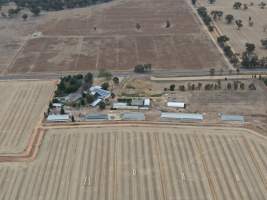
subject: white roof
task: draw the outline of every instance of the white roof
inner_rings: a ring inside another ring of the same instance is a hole
[[[53,107],[62,107],[64,105],[60,103],[53,103],[53,105],[52,103]]]
[[[185,107],[185,103],[181,102],[167,102],[167,106],[170,107],[180,108],[184,108]]]
[[[103,99],[96,99],[95,101],[90,104],[90,105],[94,107],[99,104],[102,100]]]
[[[66,115],[50,115],[47,117],[47,121],[52,121],[56,122],[67,121],[69,120],[69,115],[65,114]]]
[[[148,98],[146,99],[144,99],[144,106],[150,106],[150,99]]]
[[[168,118],[172,119],[185,120],[203,120],[203,115],[198,113],[176,113],[166,112],[162,112],[161,114],[161,118]]]

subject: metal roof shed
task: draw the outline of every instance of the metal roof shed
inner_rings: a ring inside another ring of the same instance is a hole
[[[185,107],[185,103],[181,102],[167,102],[167,106],[170,107],[180,108],[184,108]]]
[[[132,99],[131,106],[143,106],[144,104],[144,100],[142,99]]]
[[[198,113],[176,113],[166,112],[162,112],[161,114],[161,118],[175,119],[180,120],[203,120],[203,115]]]
[[[93,106],[91,107],[94,107],[99,104],[102,100],[103,99],[97,99],[89,105]]]
[[[145,116],[144,113],[138,112],[130,112],[128,113],[123,113],[122,115],[122,119],[125,120],[129,120],[140,121],[145,120]]]
[[[64,122],[69,121],[69,115],[50,115],[47,117],[47,121],[52,122]]]
[[[221,116],[221,120],[224,121],[233,121],[244,122],[244,117],[239,115],[226,115],[222,114]]]
[[[144,99],[144,106],[150,106],[150,100],[151,99],[148,98]]]
[[[107,114],[93,113],[94,114],[89,114],[85,116],[86,120],[97,120],[95,121],[100,120],[108,120],[108,115]]]

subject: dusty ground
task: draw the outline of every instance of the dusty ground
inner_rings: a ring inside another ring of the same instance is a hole
[[[248,10],[237,10],[233,9],[233,5],[234,1],[228,0],[216,0],[216,3],[212,4],[208,4],[207,1],[201,0],[200,3],[205,6],[210,10],[208,11],[216,10],[220,10],[224,12],[224,17],[228,14],[232,14],[235,19],[241,19],[244,25],[239,31],[234,23],[231,25],[226,24],[225,20],[221,21],[217,20],[217,23],[223,34],[227,35],[230,39],[230,43],[234,49],[237,53],[241,53],[245,51],[245,43],[254,43],[256,46],[256,53],[260,56],[267,56],[267,50],[262,47],[260,40],[267,37],[267,30],[263,33],[263,26],[266,25],[267,27],[267,12],[266,8],[262,9],[257,5],[261,2],[267,3],[267,1],[257,0],[256,1],[242,0],[238,1],[249,5],[251,1],[255,4],[253,6],[249,6]],[[250,16],[255,24],[252,28],[248,24],[248,20]]]
[[[21,199],[41,199],[45,200],[78,199],[93,199],[97,200],[120,199],[189,199],[216,200],[233,199],[237,200],[253,199],[262,200],[267,198],[267,187],[266,182],[267,162],[266,158],[267,148],[266,140],[256,136],[243,129],[182,127],[174,128],[151,128],[147,127],[118,129],[119,128],[88,128],[48,130],[36,160],[26,163],[0,164],[0,199],[6,200]]]
[[[45,81],[0,81],[0,105],[1,103],[0,112],[0,153],[17,153],[23,151],[27,145],[29,141],[30,136],[33,132],[38,123],[43,116],[44,109],[47,108],[50,96],[52,95],[55,85],[53,82]]]
[[[145,63],[151,63],[154,68],[161,69],[165,68],[180,69],[208,69],[212,67],[220,69],[228,66],[208,36],[186,1],[182,0],[177,1],[171,0],[160,1],[156,0],[143,1],[139,0],[135,1],[129,0],[118,0],[113,2],[86,8],[47,13],[42,14],[40,18],[31,18],[24,23],[21,18],[13,19],[1,19],[0,26],[0,51],[4,52],[0,58],[0,72],[5,73],[42,72],[93,70],[101,68],[129,70],[133,68],[136,64]],[[31,34],[39,31],[43,33],[43,37],[32,39]],[[171,28],[164,28],[167,19],[171,22]],[[141,24],[141,30],[135,30],[136,23]]]

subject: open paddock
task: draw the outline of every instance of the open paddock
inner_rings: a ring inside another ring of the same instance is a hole
[[[163,1],[155,0],[144,1],[138,0],[134,1],[130,0],[123,1],[115,0],[111,2],[86,8],[67,10],[58,12],[46,13],[33,21],[16,23],[16,19],[13,19],[17,26],[25,25],[21,34],[25,40],[25,43],[21,40],[23,48],[18,52],[16,47],[8,59],[4,58],[0,63],[9,63],[8,68],[3,72],[10,74],[29,72],[49,72],[72,71],[83,71],[96,70],[103,68],[114,70],[133,70],[134,66],[138,64],[148,63],[152,65],[154,69],[195,70],[208,70],[211,68],[219,69],[228,67],[227,63],[214,44],[207,33],[206,28],[201,23],[186,0],[167,0]],[[18,29],[11,26],[5,26],[6,21],[2,21],[0,25],[4,30],[8,29],[10,34],[8,41],[18,40]],[[31,38],[32,31],[37,32],[42,32],[41,36],[37,38]],[[135,29],[137,22],[141,26],[140,30]],[[170,27],[166,29],[166,23],[167,19],[170,23]],[[25,30],[28,26],[30,30]]]
[[[224,17],[229,14],[233,15],[236,20],[241,19],[243,23],[243,27],[238,31],[236,26],[234,20],[232,24],[228,25],[225,20],[217,20],[216,23],[221,30],[222,33],[230,38],[230,43],[233,47],[236,52],[241,54],[246,50],[245,43],[253,43],[256,47],[255,52],[260,56],[267,56],[267,49],[263,48],[261,44],[260,40],[267,38],[267,29],[264,33],[264,26],[267,26],[267,13],[266,9],[261,9],[258,5],[262,2],[267,3],[267,0],[255,0],[257,1],[242,0],[238,1],[244,4],[248,4],[248,9],[243,11],[243,5],[241,9],[237,10],[233,9],[233,5],[235,1],[229,0],[218,0],[213,4],[208,4],[208,1],[200,0],[201,4],[207,7],[209,11],[216,10],[220,10],[224,12]],[[250,16],[254,24],[251,28],[248,23],[248,22]],[[254,4],[253,6],[249,6],[252,1]]]
[[[22,152],[27,145],[30,137],[33,132],[41,119],[43,117],[43,113],[49,102],[50,97],[53,93],[55,85],[53,82],[45,81],[0,81],[0,105],[1,103],[0,112],[0,153],[17,153]]]
[[[266,158],[267,150],[266,138],[258,136],[246,129],[230,128],[177,126],[179,127],[131,127],[83,128],[51,129],[47,132],[35,161],[22,163],[0,163],[0,199],[6,200],[23,199],[64,200],[62,199],[77,200],[83,199],[102,200],[117,199],[115,200],[134,199],[147,200],[170,199],[226,200],[224,199],[247,200],[253,199],[262,200],[267,198],[267,162]]]

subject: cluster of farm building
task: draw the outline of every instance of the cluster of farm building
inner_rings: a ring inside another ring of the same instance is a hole
[[[122,120],[137,121],[148,120],[147,115],[155,109],[153,105],[154,98],[150,96],[137,97],[135,96],[117,96],[112,89],[109,89],[109,83],[105,82],[101,84],[94,84],[92,82],[86,87],[82,84],[75,90],[66,95],[59,96],[55,96],[50,103],[48,111],[45,115],[47,122],[62,122],[89,121],[112,120]],[[173,99],[166,98],[166,103],[159,108],[160,112],[157,115],[157,121],[171,121],[175,120],[188,121],[201,121],[205,119],[205,114],[197,113],[191,113],[186,110],[187,106],[187,103],[178,99],[171,98]],[[244,122],[244,117],[239,115],[230,115],[219,113],[217,118],[223,121],[233,121]],[[58,84],[58,88],[59,86],[61,83]]]

